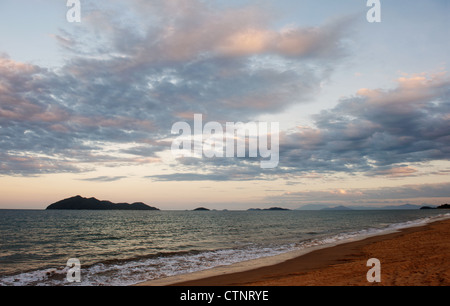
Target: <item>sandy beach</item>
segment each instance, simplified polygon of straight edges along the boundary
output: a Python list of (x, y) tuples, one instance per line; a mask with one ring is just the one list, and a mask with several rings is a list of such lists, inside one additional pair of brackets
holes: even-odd
[[(423, 226), (404, 229), (398, 232), (377, 236), (320, 249), (274, 264), (253, 268), (249, 265), (246, 271), (234, 272), (231, 267), (221, 267), (213, 272), (209, 271), (157, 281), (146, 282), (138, 285), (151, 286), (165, 285), (182, 286), (368, 286), (378, 285), (385, 286), (450, 286), (450, 220), (444, 220), (428, 224)], [(368, 271), (367, 262), (371, 258), (377, 258), (381, 264), (381, 283), (368, 283), (366, 276)]]

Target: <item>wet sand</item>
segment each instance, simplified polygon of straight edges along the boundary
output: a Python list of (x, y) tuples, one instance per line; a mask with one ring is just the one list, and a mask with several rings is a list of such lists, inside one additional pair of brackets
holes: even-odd
[[(253, 268), (249, 265), (247, 271), (233, 272), (232, 267), (221, 267), (212, 273), (207, 271), (200, 273), (163, 280), (143, 283), (139, 285), (205, 286), (364, 286), (368, 285), (403, 286), (450, 286), (450, 220), (445, 220), (418, 227), (407, 228), (398, 232), (377, 236), (320, 249), (274, 264)], [(371, 267), (367, 267), (367, 261), (371, 258), (377, 258), (381, 264), (381, 283), (368, 283), (366, 275)], [(241, 263), (241, 270), (245, 270), (246, 263)]]

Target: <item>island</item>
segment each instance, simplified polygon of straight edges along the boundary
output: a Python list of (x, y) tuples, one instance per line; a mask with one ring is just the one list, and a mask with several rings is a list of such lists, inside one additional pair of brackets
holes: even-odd
[(102, 201), (92, 197), (90, 198), (85, 198), (78, 195), (78, 196), (73, 197), (62, 200), (52, 204), (47, 207), (46, 210), (159, 210), (158, 208), (150, 206), (146, 204), (139, 202), (131, 204), (125, 203), (113, 203), (109, 201)]
[(194, 211), (210, 211), (210, 209), (202, 207), (200, 207), (193, 210)]
[(263, 209), (259, 208), (251, 208), (247, 210), (249, 211), (289, 211), (289, 209), (278, 207), (272, 207), (270, 208)]
[(426, 206), (419, 208), (423, 210), (426, 209), (450, 209), (450, 204), (443, 204), (437, 207), (427, 206)]

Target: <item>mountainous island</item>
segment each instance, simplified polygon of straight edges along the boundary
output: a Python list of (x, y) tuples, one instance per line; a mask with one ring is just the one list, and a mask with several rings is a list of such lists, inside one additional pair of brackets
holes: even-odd
[(113, 203), (109, 201), (102, 201), (95, 198), (85, 198), (78, 195), (78, 196), (73, 197), (59, 201), (48, 206), (45, 210), (159, 210), (159, 209), (140, 202), (131, 204), (125, 203)]

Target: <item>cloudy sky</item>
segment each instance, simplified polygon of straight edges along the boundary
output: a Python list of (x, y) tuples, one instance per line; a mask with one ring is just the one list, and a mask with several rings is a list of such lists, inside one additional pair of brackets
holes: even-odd
[[(365, 0), (259, 0), (239, 1), (221, 0), (101, 1), (81, 0), (81, 23), (68, 22), (66, 0), (2, 0), (0, 4), (0, 194), (0, 208), (44, 208), (49, 204), (77, 194), (120, 202), (145, 202), (163, 209), (190, 209), (201, 205), (211, 208), (241, 209), (277, 206), (296, 208), (306, 205), (380, 206), (406, 204), (442, 204), (450, 201), (450, 17), (450, 3), (446, 0), (412, 1), (381, 1), (381, 23), (368, 23), (366, 16), (369, 9)], [(272, 169), (261, 169), (258, 158), (174, 158), (170, 151), (173, 138), (171, 126), (180, 120), (192, 125), (194, 114), (202, 114), (205, 122), (278, 122), (280, 126), (279, 165)]]

